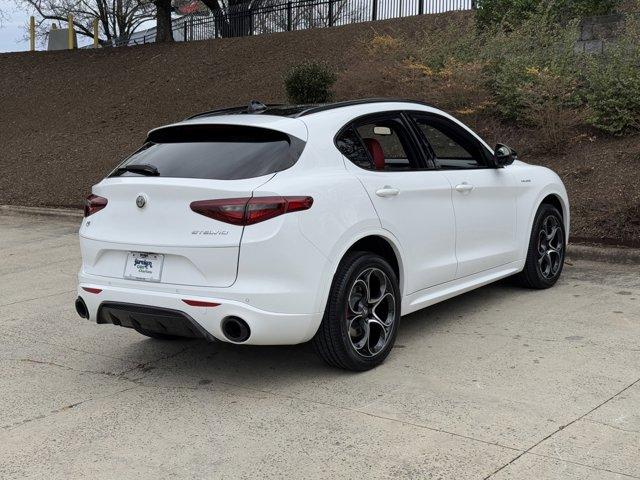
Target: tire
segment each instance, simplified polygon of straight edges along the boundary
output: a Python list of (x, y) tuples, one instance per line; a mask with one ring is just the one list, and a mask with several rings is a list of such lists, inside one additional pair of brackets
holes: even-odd
[(566, 236), (562, 216), (556, 208), (549, 204), (542, 204), (539, 208), (534, 219), (524, 270), (515, 276), (516, 281), (522, 286), (535, 289), (544, 289), (552, 287), (557, 281), (561, 275), (564, 263), (566, 246), (565, 240)]
[(393, 347), (400, 321), (401, 298), (396, 274), (386, 260), (380, 256), (369, 252), (350, 252), (341, 261), (333, 280), (323, 319), (312, 343), (317, 354), (328, 364), (335, 367), (355, 371), (365, 371), (375, 367), (383, 362)]
[(141, 328), (137, 327), (133, 327), (137, 332), (143, 335), (154, 339), (167, 341), (172, 340), (187, 340), (190, 338), (164, 334), (151, 331)]

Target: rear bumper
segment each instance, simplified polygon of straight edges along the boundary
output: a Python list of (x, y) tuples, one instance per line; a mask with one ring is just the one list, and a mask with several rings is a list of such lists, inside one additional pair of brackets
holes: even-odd
[(216, 340), (196, 322), (191, 317), (180, 311), (131, 304), (110, 302), (102, 302), (98, 310), (97, 324), (113, 324), (129, 328), (140, 329), (140, 331), (171, 336), (190, 338), (204, 338), (212, 341)]
[[(231, 300), (227, 298), (216, 298), (215, 293), (207, 293), (206, 297), (203, 292), (199, 295), (150, 290), (148, 285), (143, 289), (110, 285), (98, 279), (81, 274), (78, 289), (78, 294), (86, 304), (90, 321), (98, 322), (98, 311), (104, 304), (125, 304), (141, 307), (148, 307), (176, 312), (178, 316), (182, 314), (196, 324), (208, 335), (221, 341), (229, 342), (222, 333), (221, 322), (228, 317), (237, 317), (243, 319), (251, 328), (251, 336), (242, 344), (261, 345), (282, 345), (302, 343), (311, 339), (320, 325), (322, 313), (303, 314), (281, 313), (262, 310), (237, 300)], [(216, 307), (196, 307), (185, 304), (184, 299), (217, 303)], [(82, 287), (101, 290), (98, 294), (88, 292)]]

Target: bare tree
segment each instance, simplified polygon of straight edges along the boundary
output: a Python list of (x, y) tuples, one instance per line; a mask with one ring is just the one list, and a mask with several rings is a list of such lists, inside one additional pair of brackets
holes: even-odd
[[(127, 42), (130, 37), (143, 23), (156, 18), (156, 3), (144, 0), (18, 0), (18, 2), (34, 10), (36, 14), (37, 27), (39, 35), (45, 37), (48, 33), (48, 23), (53, 20), (64, 24), (67, 20), (67, 15), (72, 13), (74, 28), (78, 35), (93, 38), (93, 20), (98, 18), (100, 34), (99, 43), (103, 45), (111, 44), (116, 41), (121, 42)], [(169, 6), (169, 31), (170, 27), (170, 4)], [(169, 2), (171, 0), (157, 0)]]
[(251, 26), (251, 17), (252, 11), (264, 2), (261, 0), (201, 0), (204, 5), (210, 9), (215, 19), (216, 29), (222, 37), (246, 36), (250, 34)]
[(172, 0), (133, 0), (150, 7), (151, 6), (156, 12), (155, 19), (156, 17), (156, 35), (155, 42), (174, 42), (173, 34), (171, 13), (172, 11)]
[(157, 25), (156, 30), (156, 42), (171, 42), (174, 40), (173, 35), (171, 15), (172, 8), (171, 4), (171, 0), (155, 0)]

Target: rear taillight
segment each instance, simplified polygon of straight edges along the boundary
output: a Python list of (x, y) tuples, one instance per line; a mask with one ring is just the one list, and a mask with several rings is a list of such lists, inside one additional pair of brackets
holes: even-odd
[(229, 199), (195, 201), (190, 204), (191, 210), (199, 214), (227, 223), (243, 226), (255, 224), (283, 214), (310, 209), (313, 203), (313, 198), (308, 196), (271, 196), (267, 197), (235, 198)]
[(105, 198), (95, 195), (91, 194), (86, 198), (84, 206), (84, 216), (87, 217), (101, 210), (107, 206), (108, 200)]

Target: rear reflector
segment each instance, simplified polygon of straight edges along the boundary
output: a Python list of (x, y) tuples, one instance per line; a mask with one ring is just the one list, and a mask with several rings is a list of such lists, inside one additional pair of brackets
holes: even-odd
[(216, 307), (220, 305), (219, 303), (210, 302), (194, 300), (184, 299), (182, 301), (188, 305), (196, 307)]
[(107, 206), (108, 200), (105, 198), (95, 195), (91, 194), (85, 199), (84, 210), (84, 217), (87, 217), (101, 210)]
[(89, 293), (98, 294), (102, 292), (102, 289), (87, 287), (82, 287), (83, 290)]
[(191, 210), (197, 213), (222, 222), (243, 226), (254, 224), (288, 213), (310, 209), (313, 203), (313, 198), (309, 196), (270, 196), (268, 197), (253, 197), (195, 201), (190, 204)]

